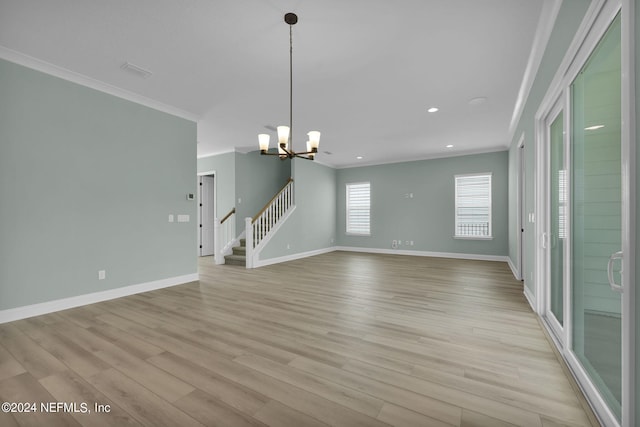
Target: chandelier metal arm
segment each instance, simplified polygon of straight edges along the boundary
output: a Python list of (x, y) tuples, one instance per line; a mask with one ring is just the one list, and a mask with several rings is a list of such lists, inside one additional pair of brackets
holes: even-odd
[(318, 150), (315, 148), (310, 151), (301, 152), (297, 152), (289, 150), (283, 145), (281, 145), (280, 148), (283, 152), (269, 152), (266, 150), (261, 150), (261, 155), (279, 156), (282, 159), (288, 158), (291, 159), (295, 157), (302, 158), (309, 160), (314, 160), (315, 155), (317, 154)]

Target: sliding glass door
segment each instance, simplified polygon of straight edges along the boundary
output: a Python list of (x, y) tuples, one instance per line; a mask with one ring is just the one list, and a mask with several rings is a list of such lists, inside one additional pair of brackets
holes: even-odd
[(618, 16), (607, 31), (570, 87), (572, 119), (571, 136), (571, 273), (572, 350), (598, 391), (619, 420), (621, 415), (622, 373), (621, 336), (621, 289), (616, 285), (622, 282), (619, 273), (621, 260), (617, 259), (622, 247), (621, 107), (621, 41), (620, 20)]
[(629, 267), (622, 251), (624, 240), (629, 231), (623, 220), (623, 214), (630, 208), (624, 203), (623, 166), (628, 159), (623, 158), (621, 20), (612, 13), (607, 30), (594, 43), (591, 51), (582, 56), (582, 67), (573, 74), (539, 123), (538, 131), (544, 136), (539, 156), (542, 215), (540, 248), (542, 315), (569, 365), (605, 424), (621, 424), (628, 366), (622, 362), (626, 353), (622, 326), (628, 321), (623, 310), (623, 284), (622, 270)]

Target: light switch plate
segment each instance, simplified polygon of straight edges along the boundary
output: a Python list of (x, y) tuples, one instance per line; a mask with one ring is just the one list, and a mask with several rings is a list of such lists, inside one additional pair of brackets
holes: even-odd
[(190, 216), (185, 214), (179, 214), (177, 217), (177, 222), (189, 222), (190, 220)]

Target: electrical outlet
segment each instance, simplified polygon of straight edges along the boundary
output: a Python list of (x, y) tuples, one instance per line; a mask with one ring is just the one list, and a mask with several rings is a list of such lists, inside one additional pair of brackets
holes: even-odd
[(289, 242), (287, 245), (287, 249), (291, 249), (291, 246)]
[(106, 271), (104, 270), (99, 270), (98, 273), (98, 280), (102, 280), (106, 279)]
[(174, 216), (173, 214), (169, 214), (168, 217), (168, 222), (173, 223), (174, 221)]
[(392, 242), (391, 246), (393, 249), (397, 249), (398, 245), (398, 241), (396, 240), (392, 240)]
[(412, 240), (409, 242), (410, 246), (413, 246), (414, 245), (414, 241)]

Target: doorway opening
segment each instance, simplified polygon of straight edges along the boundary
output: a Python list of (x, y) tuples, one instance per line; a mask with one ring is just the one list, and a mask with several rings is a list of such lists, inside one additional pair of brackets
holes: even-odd
[(213, 256), (215, 249), (215, 218), (216, 214), (215, 203), (215, 174), (211, 172), (209, 173), (198, 174), (198, 253), (200, 257), (209, 256)]

